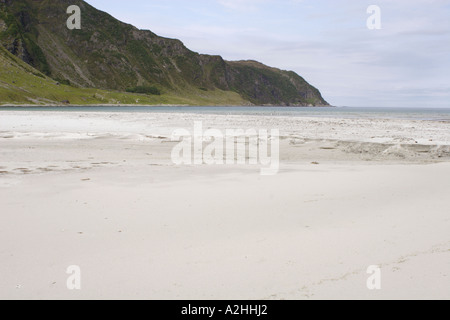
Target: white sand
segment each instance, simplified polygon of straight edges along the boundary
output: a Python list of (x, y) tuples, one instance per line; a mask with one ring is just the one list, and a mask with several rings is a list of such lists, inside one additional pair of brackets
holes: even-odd
[[(17, 112), (1, 111), (0, 116), (0, 299), (104, 299), (334, 299), (450, 299), (450, 123), (440, 122), (389, 120), (329, 119), (178, 114)], [(279, 128), (282, 134), (280, 174), (268, 177), (260, 176), (257, 166), (174, 166), (170, 160), (170, 152), (174, 144), (169, 138), (173, 129), (179, 127), (192, 128), (195, 120), (202, 120), (205, 128)], [(382, 290), (371, 291), (366, 288), (367, 267), (378, 264), (382, 269)], [(69, 291), (66, 286), (66, 268), (71, 265), (80, 265), (82, 290)]]

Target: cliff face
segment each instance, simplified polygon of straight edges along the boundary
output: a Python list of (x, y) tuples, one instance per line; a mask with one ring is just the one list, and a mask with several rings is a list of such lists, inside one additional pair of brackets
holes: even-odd
[[(218, 89), (237, 93), (245, 100), (252, 104), (295, 105), (328, 105), (318, 90), (310, 85), (302, 78), (293, 72), (284, 71), (268, 67), (253, 61), (227, 62), (219, 56), (201, 55), (186, 48), (181, 41), (160, 37), (150, 31), (141, 30), (120, 21), (80, 0), (0, 0), (0, 42), (7, 50), (43, 73), (61, 81), (65, 80), (76, 86), (118, 90), (123, 90), (141, 85), (156, 86), (163, 92), (170, 92), (182, 95), (187, 92), (199, 93)], [(67, 15), (66, 10), (69, 5), (79, 5), (82, 13), (82, 30), (69, 30), (66, 26)]]
[(69, 104), (76, 105), (138, 105), (165, 105), (169, 104), (180, 105), (244, 105), (248, 102), (235, 92), (229, 91), (216, 90), (207, 92), (199, 90), (199, 94), (183, 95), (168, 92), (164, 94), (144, 94), (87, 88), (71, 86), (52, 79), (23, 61), (0, 45), (0, 105), (10, 106), (15, 105), (53, 105), (57, 106)]

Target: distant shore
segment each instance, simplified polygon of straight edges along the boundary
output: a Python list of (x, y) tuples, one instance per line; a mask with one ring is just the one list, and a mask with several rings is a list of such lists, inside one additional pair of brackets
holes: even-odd
[(83, 105), (77, 104), (4, 104), (0, 106), (0, 108), (5, 108), (24, 107), (28, 108), (41, 107), (96, 107), (188, 107), (192, 106), (199, 107), (208, 107), (212, 106), (219, 107), (287, 107), (310, 108), (322, 108), (326, 107), (330, 108), (334, 108), (337, 106), (325, 105), (320, 105), (316, 106), (308, 105), (291, 105), (287, 106), (273, 105), (214, 105), (199, 105), (177, 104), (156, 104), (152, 105), (146, 104), (87, 104)]
[(168, 104), (143, 105), (139, 104), (89, 104), (83, 105), (61, 104), (38, 104), (40, 105), (34, 104), (16, 104), (18, 105), (10, 104), (6, 104), (4, 105), (0, 105), (0, 108), (16, 108), (14, 107), (23, 108), (34, 108), (43, 107), (48, 108), (71, 107), (187, 107), (191, 105)]

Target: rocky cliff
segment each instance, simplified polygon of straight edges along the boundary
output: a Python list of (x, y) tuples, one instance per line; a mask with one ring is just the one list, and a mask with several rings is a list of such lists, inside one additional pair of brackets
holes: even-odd
[[(80, 87), (122, 91), (139, 86), (154, 86), (163, 93), (169, 92), (176, 95), (201, 95), (206, 92), (219, 90), (239, 94), (244, 104), (267, 105), (328, 105), (318, 90), (310, 85), (296, 73), (268, 67), (255, 61), (242, 61), (232, 62), (226, 61), (219, 56), (202, 55), (187, 49), (180, 40), (160, 37), (148, 30), (139, 30), (131, 25), (122, 22), (80, 0), (0, 0), (0, 42), (7, 50), (44, 74), (58, 81)], [(67, 15), (66, 10), (69, 5), (79, 5), (82, 13), (82, 30), (69, 30), (66, 26)]]

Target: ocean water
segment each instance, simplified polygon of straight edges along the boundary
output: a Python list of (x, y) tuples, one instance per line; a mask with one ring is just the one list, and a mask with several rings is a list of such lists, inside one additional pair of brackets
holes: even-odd
[(279, 116), (313, 117), (336, 118), (395, 119), (402, 119), (432, 121), (441, 121), (450, 122), (450, 108), (375, 108), (341, 107), (309, 108), (287, 107), (221, 107), (213, 106), (191, 107), (179, 106), (181, 107), (165, 106), (135, 106), (131, 107), (117, 106), (63, 106), (59, 107), (4, 107), (0, 108), (0, 116), (2, 111), (40, 111), (63, 112), (125, 112), (148, 113), (183, 113), (229, 115), (248, 115)]

